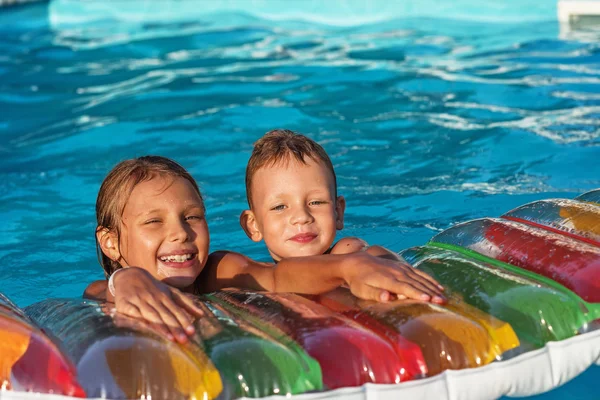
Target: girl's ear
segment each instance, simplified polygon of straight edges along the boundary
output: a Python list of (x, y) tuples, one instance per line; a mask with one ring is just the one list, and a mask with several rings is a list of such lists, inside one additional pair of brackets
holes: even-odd
[(255, 217), (254, 213), (250, 210), (244, 210), (240, 216), (240, 224), (242, 228), (248, 237), (255, 242), (259, 242), (264, 238), (258, 227), (258, 224)]
[(344, 214), (346, 205), (345, 198), (342, 196), (338, 196), (336, 199), (336, 203), (335, 207), (336, 213), (336, 229), (339, 230), (343, 229), (344, 225)]
[(102, 251), (106, 256), (112, 260), (117, 262), (121, 259), (121, 255), (119, 247), (118, 238), (115, 232), (110, 230), (106, 228), (99, 227), (96, 232), (96, 237)]

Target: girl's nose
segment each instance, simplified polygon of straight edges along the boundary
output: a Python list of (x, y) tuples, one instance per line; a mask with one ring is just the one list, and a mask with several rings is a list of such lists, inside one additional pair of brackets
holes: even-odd
[(190, 236), (189, 232), (189, 228), (188, 224), (184, 221), (174, 221), (170, 224), (169, 239), (172, 241), (184, 242), (188, 240)]
[(310, 223), (314, 221), (314, 219), (309, 211), (306, 207), (297, 207), (292, 214), (290, 222), (293, 224), (305, 224)]

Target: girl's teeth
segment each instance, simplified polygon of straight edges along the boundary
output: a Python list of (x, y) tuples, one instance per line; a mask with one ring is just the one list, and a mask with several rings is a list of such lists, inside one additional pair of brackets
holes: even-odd
[(175, 255), (163, 257), (161, 257), (161, 261), (172, 262), (183, 262), (187, 261), (193, 257), (193, 255), (191, 254), (185, 254), (183, 255)]

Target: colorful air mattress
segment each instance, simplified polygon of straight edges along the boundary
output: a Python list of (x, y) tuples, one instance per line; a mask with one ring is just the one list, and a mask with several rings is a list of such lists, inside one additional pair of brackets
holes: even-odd
[(152, 398), (191, 399), (280, 398), (304, 393), (303, 398), (329, 398), (494, 399), (505, 395), (519, 397), (538, 394), (563, 384), (595, 364), (600, 365), (600, 202), (600, 190), (572, 199), (555, 199), (538, 201), (519, 207), (498, 218), (486, 218), (460, 224), (440, 233), (425, 245), (401, 251), (401, 256), (413, 267), (429, 273), (445, 286), (449, 304), (442, 306), (408, 300), (380, 303), (358, 300), (344, 287), (320, 296), (303, 296), (287, 293), (259, 293), (233, 289), (198, 297), (198, 302), (207, 315), (196, 322), (197, 333), (187, 345), (171, 343), (142, 322), (110, 313), (106, 305), (84, 300), (48, 300), (29, 306), (24, 311), (0, 296), (0, 360), (1, 398), (68, 398), (72, 396), (114, 399)]

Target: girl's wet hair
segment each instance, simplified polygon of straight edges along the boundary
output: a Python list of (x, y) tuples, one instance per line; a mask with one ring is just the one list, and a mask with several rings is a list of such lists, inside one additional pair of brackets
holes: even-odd
[[(117, 238), (120, 242), (120, 227), (125, 206), (134, 188), (141, 183), (160, 176), (180, 177), (188, 180), (203, 201), (199, 188), (196, 182), (186, 169), (174, 161), (165, 157), (157, 156), (145, 156), (123, 161), (116, 165), (105, 178), (100, 188), (96, 202), (97, 232), (104, 229), (116, 232)], [(107, 278), (115, 271), (121, 267), (117, 261), (111, 259), (103, 253), (96, 238), (96, 245), (99, 261), (105, 272)]]

